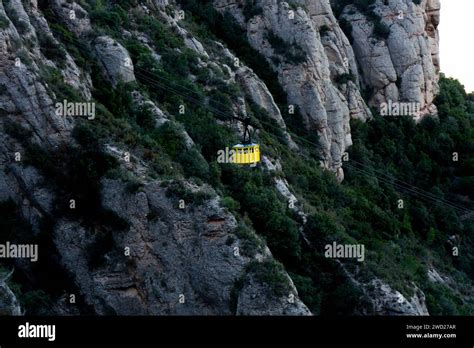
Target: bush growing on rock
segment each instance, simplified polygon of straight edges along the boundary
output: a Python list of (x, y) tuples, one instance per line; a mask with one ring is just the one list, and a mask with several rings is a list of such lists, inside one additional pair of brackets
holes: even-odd
[(7, 18), (5, 16), (1, 15), (0, 16), (0, 29), (5, 29), (9, 26), (9, 22)]

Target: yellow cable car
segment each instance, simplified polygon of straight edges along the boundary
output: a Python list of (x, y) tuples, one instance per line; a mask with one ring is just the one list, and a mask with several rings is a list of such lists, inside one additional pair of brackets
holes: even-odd
[(241, 144), (234, 145), (232, 148), (233, 152), (233, 163), (241, 165), (256, 165), (260, 160), (260, 145), (252, 142), (249, 128), (250, 124), (250, 117), (243, 118), (235, 117), (234, 118), (242, 122), (244, 126), (244, 133), (243, 138)]
[(233, 163), (246, 165), (249, 164), (255, 164), (260, 162), (260, 144), (250, 143), (252, 144), (239, 144), (235, 145), (232, 149), (234, 153), (233, 156)]

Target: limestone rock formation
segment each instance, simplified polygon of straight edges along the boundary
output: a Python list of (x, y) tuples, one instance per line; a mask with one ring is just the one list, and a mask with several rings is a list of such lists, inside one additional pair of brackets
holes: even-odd
[[(263, 55), (278, 74), (280, 83), (288, 95), (288, 103), (298, 106), (302, 114), (307, 129), (318, 134), (320, 139), (320, 147), (323, 157), (323, 165), (335, 172), (339, 179), (343, 179), (342, 163), (341, 159), (344, 152), (352, 143), (349, 120), (352, 117), (364, 120), (371, 116), (357, 88), (357, 80), (338, 83), (342, 76), (357, 75), (357, 68), (351, 46), (339, 27), (331, 9), (329, 1), (298, 1), (296, 10), (286, 2), (266, 0), (259, 1), (256, 6), (261, 9), (261, 13), (247, 20), (243, 12), (244, 2), (239, 0), (217, 0), (213, 3), (218, 11), (231, 13), (238, 23), (247, 30), (248, 39), (251, 45)], [(325, 33), (321, 28), (329, 28)]]
[(256, 104), (261, 107), (275, 120), (277, 125), (283, 130), (286, 140), (290, 148), (294, 150), (298, 150), (298, 147), (286, 130), (286, 125), (280, 111), (267, 87), (250, 68), (243, 66), (236, 71), (236, 79), (244, 89), (251, 100)]
[[(284, 289), (262, 278), (254, 268), (276, 262), (266, 244), (251, 231), (251, 238), (240, 230), (241, 226), (235, 215), (223, 207), (224, 190), (213, 190), (190, 179), (162, 180), (156, 172), (150, 175), (143, 153), (133, 154), (135, 134), (128, 134), (126, 150), (109, 138), (105, 151), (115, 157), (128, 171), (125, 178), (103, 178), (100, 183), (102, 207), (111, 214), (111, 225), (93, 226), (78, 218), (63, 218), (55, 222), (50, 241), (58, 253), (57, 263), (72, 279), (80, 297), (96, 314), (147, 315), (177, 314), (208, 315), (311, 315), (310, 311), (299, 298), (295, 285), (284, 269), (279, 270), (280, 279), (286, 280)], [(409, 0), (377, 1), (374, 10), (391, 30), (386, 40), (377, 39), (372, 36), (373, 26), (366, 15), (349, 4), (336, 19), (329, 0), (255, 1), (260, 10), (247, 19), (243, 9), (245, 0), (214, 0), (216, 10), (230, 13), (245, 32), (249, 42), (264, 58), (275, 72), (288, 97), (287, 103), (300, 109), (306, 131), (319, 134), (322, 166), (334, 172), (339, 180), (343, 180), (342, 155), (352, 143), (350, 118), (366, 120), (372, 116), (360, 91), (368, 92), (372, 107), (390, 100), (420, 102), (423, 114), (435, 112), (432, 102), (436, 93), (439, 70), (438, 38), (439, 4), (438, 0), (422, 0), (419, 6)], [(37, 168), (13, 159), (16, 153), (25, 154), (24, 139), (35, 146), (53, 151), (68, 145), (76, 145), (70, 133), (78, 122), (73, 118), (60, 116), (55, 111), (58, 88), (71, 87), (85, 100), (91, 100), (94, 87), (88, 71), (77, 63), (77, 58), (68, 48), (55, 27), (49, 27), (46, 13), (36, 1), (0, 1), (0, 197), (0, 201), (13, 200), (31, 229), (31, 236), (37, 236), (45, 219), (55, 212), (57, 195)], [(283, 133), (290, 156), (302, 150), (290, 133), (277, 103), (259, 74), (245, 65), (230, 67), (236, 56), (221, 43), (192, 36), (191, 28), (177, 18), (176, 3), (170, 0), (149, 0), (138, 4), (133, 12), (152, 14), (185, 42), (178, 52), (195, 52), (196, 70), (185, 77), (194, 82), (198, 80), (198, 69), (204, 69), (210, 81), (219, 77), (220, 86), (235, 87), (239, 91), (230, 102), (230, 113), (246, 116), (248, 105), (254, 103), (263, 108)], [(91, 37), (94, 21), (86, 2), (51, 0), (48, 10), (74, 36), (91, 46), (91, 57), (115, 88), (119, 83), (135, 82), (134, 67), (129, 53), (114, 34)], [(423, 293), (418, 288), (409, 300), (380, 280), (373, 284), (372, 314), (427, 314)], [(300, 234), (307, 219), (305, 202), (284, 175), (285, 163), (279, 163), (280, 147), (262, 158), (261, 170), (269, 172), (276, 191), (298, 218)], [(180, 119), (145, 88), (130, 94), (132, 107), (147, 108), (157, 127)], [(132, 27), (119, 33), (138, 41), (158, 63), (164, 56), (149, 34)], [(5, 282), (0, 282), (0, 314), (20, 314), (20, 307)], [(82, 314), (80, 307), (71, 308), (63, 296), (52, 305), (58, 314)], [(183, 130), (185, 149), (199, 152), (191, 158), (206, 162), (191, 136)], [(340, 26), (343, 19), (352, 24), (352, 39), (348, 38)], [(178, 196), (173, 193), (176, 183), (185, 197), (182, 207)], [(125, 150), (131, 152), (131, 162), (122, 163)], [(124, 121), (100, 119), (98, 129), (108, 123)], [(249, 251), (245, 249), (254, 240), (260, 241)], [(227, 126), (229, 122), (220, 119), (215, 123)], [(221, 175), (219, 167), (213, 175)]]
[[(282, 314), (287, 312), (306, 315), (311, 313), (298, 298), (296, 288), (291, 288), (296, 301), (289, 305), (282, 299), (270, 291), (264, 293), (269, 302), (280, 303), (281, 307), (264, 305), (247, 310), (250, 303), (234, 303), (233, 290), (235, 283), (246, 274), (246, 267), (251, 262), (273, 259), (268, 248), (263, 247), (257, 256), (234, 256), (234, 251), (242, 242), (236, 234), (237, 225), (234, 217), (219, 205), (219, 197), (215, 196), (202, 204), (191, 204), (184, 210), (179, 210), (174, 199), (167, 197), (165, 188), (156, 181), (150, 181), (143, 166), (133, 165), (134, 174), (144, 188), (135, 194), (130, 194), (126, 184), (119, 181), (104, 181), (103, 204), (130, 224), (128, 229), (112, 236), (121, 249), (130, 247), (132, 258), (99, 248), (103, 236), (96, 235), (81, 221), (64, 220), (56, 222), (54, 243), (58, 253), (62, 256), (61, 264), (73, 277), (82, 297), (99, 314), (234, 314), (237, 305), (241, 313)], [(51, 30), (36, 3), (24, 8), (21, 1), (11, 1), (10, 12), (5, 12), (0, 2), (0, 14), (8, 20), (8, 26), (0, 32), (0, 46), (2, 53), (0, 64), (0, 82), (3, 91), (0, 96), (2, 137), (0, 144), (2, 156), (1, 163), (9, 169), (0, 171), (0, 188), (1, 200), (13, 199), (21, 208), (22, 215), (32, 228), (32, 233), (38, 233), (43, 218), (53, 213), (56, 196), (44, 183), (46, 181), (35, 168), (12, 161), (14, 151), (24, 152), (22, 144), (5, 130), (14, 124), (33, 134), (33, 143), (53, 150), (62, 144), (73, 143), (70, 133), (74, 125), (74, 119), (63, 117), (55, 113), (54, 104), (57, 100), (52, 87), (46, 83), (39, 63), (45, 61), (53, 69), (57, 69), (55, 62), (45, 59), (37, 41), (39, 35), (47, 35), (54, 44), (57, 33)], [(124, 47), (109, 36), (100, 36), (94, 42), (96, 57), (112, 85), (135, 80), (129, 54)], [(90, 22), (84, 9), (76, 3), (56, 0), (52, 9), (77, 37), (87, 34), (90, 29)], [(65, 49), (64, 63), (61, 68), (63, 82), (73, 87), (89, 100), (91, 84), (87, 73), (78, 68)], [(16, 24), (9, 20), (13, 10), (22, 14), (27, 21), (29, 36), (34, 44), (30, 51), (26, 50)], [(135, 98), (136, 105), (149, 104), (156, 117), (158, 127), (168, 119), (153, 102), (140, 95)], [(105, 255), (102, 265), (91, 271), (90, 249), (96, 247)], [(13, 306), (12, 293), (2, 284), (1, 290), (9, 301), (2, 300), (12, 314), (19, 314), (19, 307)], [(71, 313), (71, 309), (60, 300), (52, 306), (62, 313)], [(206, 53), (196, 39), (193, 47), (205, 57)], [(109, 144), (110, 153), (123, 155), (121, 151)], [(255, 286), (266, 287), (258, 282), (245, 288), (249, 291)], [(180, 303), (179, 295), (184, 295), (184, 303)], [(187, 145), (194, 146), (188, 135)]]

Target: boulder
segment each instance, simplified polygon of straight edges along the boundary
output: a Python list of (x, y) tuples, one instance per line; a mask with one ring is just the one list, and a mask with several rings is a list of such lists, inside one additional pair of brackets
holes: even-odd
[(114, 86), (121, 82), (126, 83), (135, 81), (134, 68), (132, 61), (128, 52), (122, 45), (112, 38), (107, 36), (101, 36), (96, 39), (94, 47), (97, 56), (105, 75)]

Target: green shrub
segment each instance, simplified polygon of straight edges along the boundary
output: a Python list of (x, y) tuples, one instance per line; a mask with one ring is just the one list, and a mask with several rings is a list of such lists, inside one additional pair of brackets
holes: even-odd
[(259, 281), (265, 285), (269, 287), (270, 291), (277, 296), (289, 296), (291, 289), (290, 283), (284, 268), (282, 264), (272, 259), (270, 260), (266, 260), (261, 262), (257, 261), (252, 261), (247, 267), (247, 272), (253, 276)]
[(1, 15), (0, 16), (0, 28), (1, 30), (5, 29), (9, 26), (9, 22), (8, 20), (5, 16)]
[(33, 63), (31, 57), (30, 59), (29, 52), (25, 49), (23, 48), (18, 51), (17, 55), (20, 59), (22, 63), (29, 67), (31, 67)]
[(31, 237), (30, 234), (31, 227), (22, 217), (21, 210), (18, 206), (13, 200), (10, 199), (5, 201), (0, 201), (0, 243), (4, 243), (8, 241), (12, 242), (14, 241), (19, 242), (27, 240)]
[(82, 99), (78, 91), (69, 85), (64, 82), (64, 78), (61, 74), (59, 70), (54, 68), (50, 67), (43, 66), (40, 71), (40, 75), (43, 80), (48, 83), (49, 89), (53, 91), (56, 97), (53, 99), (59, 100), (78, 101)]
[[(58, 209), (57, 213), (67, 216), (78, 216), (87, 217), (86, 222), (91, 223), (100, 218), (102, 213), (100, 193), (100, 178), (118, 165), (116, 159), (103, 152), (102, 146), (93, 133), (85, 127), (76, 126), (72, 134), (80, 146), (66, 145), (55, 150), (40, 147), (26, 139), (21, 140), (26, 148), (25, 163), (35, 166), (43, 176), (47, 177), (50, 183), (57, 192), (58, 202), (56, 202)], [(69, 209), (69, 200), (73, 198), (76, 202), (76, 209)]]
[(233, 113), (233, 106), (232, 101), (229, 96), (229, 95), (224, 93), (220, 90), (217, 89), (212, 91), (209, 100), (209, 106), (213, 109), (217, 109), (220, 113), (224, 113), (230, 117)]
[(388, 39), (390, 35), (390, 29), (387, 25), (380, 21), (375, 21), (377, 22), (374, 22), (373, 34), (377, 37), (381, 39)]
[(160, 54), (166, 49), (170, 49), (183, 48), (185, 47), (183, 39), (179, 36), (173, 33), (170, 28), (156, 18), (149, 16), (143, 16), (137, 21), (138, 29), (139, 30), (148, 34), (151, 38), (158, 51)]
[(280, 55), (284, 57), (287, 62), (294, 64), (300, 64), (306, 61), (307, 57), (303, 49), (295, 43), (289, 43), (284, 40), (270, 31), (266, 33), (266, 38), (272, 47), (275, 53)]
[(462, 303), (458, 303), (458, 299), (456, 295), (448, 288), (444, 285), (435, 283), (431, 283), (425, 290), (426, 294), (426, 304), (430, 315), (472, 315), (473, 313), (468, 310), (464, 307)]
[(322, 247), (327, 243), (333, 241), (341, 241), (344, 237), (344, 227), (340, 224), (335, 215), (327, 212), (322, 211), (320, 212), (316, 212), (308, 217), (308, 220), (305, 226), (305, 233), (310, 240), (313, 244), (318, 245)]
[(43, 290), (32, 290), (24, 293), (20, 295), (19, 300), (23, 310), (24, 310), (26, 315), (49, 315), (53, 314), (52, 305), (53, 307), (53, 301), (50, 295)]
[(139, 4), (138, 0), (115, 0), (116, 4), (126, 11), (128, 11), (135, 7)]
[(147, 105), (139, 107), (135, 107), (133, 111), (129, 116), (132, 116), (137, 125), (145, 132), (153, 131), (156, 127), (156, 117), (151, 110), (151, 106)]
[[(239, 238), (240, 244), (240, 251), (243, 256), (254, 257), (258, 252), (262, 252), (265, 245), (262, 239), (259, 238), (254, 231), (245, 224), (241, 222), (233, 233)], [(245, 223), (245, 217), (244, 220)]]
[(288, 215), (286, 204), (282, 203), (272, 188), (267, 187), (271, 185), (271, 176), (253, 172), (247, 172), (239, 168), (231, 166), (223, 166), (223, 172), (222, 177), (225, 185), (232, 194), (232, 197), (241, 203), (241, 213), (247, 213), (254, 225), (256, 231), (259, 231), (267, 240), (268, 244), (271, 249), (280, 260), (295, 260), (300, 256), (301, 248), (297, 223)]
[(176, 158), (187, 150), (183, 136), (181, 128), (176, 123), (172, 122), (166, 122), (154, 132), (153, 136), (156, 140), (171, 158)]
[(243, 9), (243, 13), (246, 20), (247, 21), (248, 21), (252, 18), (263, 13), (263, 11), (262, 7), (258, 4), (258, 0), (247, 0), (249, 1), (245, 1), (245, 4)]
[(84, 53), (84, 47), (88, 46), (88, 42), (79, 42), (80, 47), (77, 46), (76, 41), (79, 40), (65, 25), (57, 22), (56, 19), (56, 15), (50, 10), (46, 10), (44, 13), (46, 18), (47, 18), (50, 29), (55, 37), (64, 45), (68, 52), (73, 58), (77, 65), (82, 68), (88, 72), (90, 72), (91, 68), (91, 63), (88, 59)]
[(321, 290), (315, 287), (311, 278), (305, 276), (301, 276), (296, 274), (290, 274), (292, 281), (293, 279), (294, 284), (298, 291), (298, 295), (302, 300), (308, 307), (314, 315), (319, 315), (321, 310), (321, 306), (322, 298)]
[(169, 50), (165, 51), (162, 55), (162, 59), (163, 69), (168, 73), (173, 75), (177, 75), (183, 78), (187, 78), (192, 71), (198, 64), (197, 56), (194, 51), (187, 49), (182, 50), (184, 51), (179, 52), (175, 50)]

